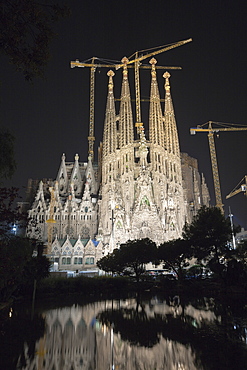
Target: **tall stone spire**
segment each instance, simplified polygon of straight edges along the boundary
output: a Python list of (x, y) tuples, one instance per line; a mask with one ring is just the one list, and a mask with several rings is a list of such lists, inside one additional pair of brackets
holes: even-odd
[(130, 92), (128, 77), (128, 73), (127, 66), (128, 60), (125, 56), (121, 61), (123, 64), (123, 79), (122, 83), (121, 96), (119, 116), (119, 133), (120, 131), (119, 149), (129, 144), (132, 144), (134, 139), (133, 118), (132, 112)]
[(150, 102), (149, 121), (149, 138), (151, 143), (153, 144), (157, 144), (163, 146), (164, 144), (164, 136), (163, 119), (160, 101), (160, 97), (157, 80), (156, 74), (155, 65), (157, 62), (155, 58), (151, 58), (150, 63), (152, 65), (151, 74), (152, 78), (151, 83)]
[(175, 155), (180, 156), (180, 151), (179, 146), (178, 135), (175, 117), (173, 105), (170, 90), (170, 86), (169, 81), (170, 75), (167, 71), (162, 75), (165, 79), (165, 104), (164, 115), (165, 143), (165, 147), (168, 151), (168, 153), (171, 153)]
[(111, 154), (116, 150), (117, 144), (116, 139), (117, 135), (116, 126), (116, 117), (115, 106), (113, 90), (113, 79), (114, 73), (111, 69), (107, 74), (109, 78), (108, 89), (107, 103), (106, 106), (105, 119), (103, 137), (103, 158), (110, 154)]

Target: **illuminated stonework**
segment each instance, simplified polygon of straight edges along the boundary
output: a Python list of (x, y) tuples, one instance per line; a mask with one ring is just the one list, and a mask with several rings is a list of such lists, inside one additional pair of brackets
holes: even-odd
[[(83, 250), (90, 239), (95, 246), (95, 250), (91, 257), (96, 261), (103, 254), (110, 252), (118, 245), (131, 239), (139, 239), (148, 237), (158, 244), (181, 236), (184, 224), (191, 221), (192, 217), (202, 205), (209, 206), (209, 194), (205, 180), (198, 170), (197, 160), (190, 157), (185, 153), (180, 153), (178, 135), (169, 81), (170, 75), (167, 71), (163, 76), (165, 80), (165, 104), (162, 110), (155, 65), (157, 60), (151, 58), (151, 80), (149, 120), (146, 130), (142, 123), (134, 124), (132, 112), (130, 90), (128, 78), (127, 58), (123, 58), (123, 75), (119, 113), (116, 112), (114, 93), (114, 71), (107, 72), (109, 78), (102, 146), (99, 151), (99, 164), (92, 164), (90, 156), (87, 163), (80, 163), (77, 154), (74, 162), (66, 162), (63, 154), (60, 167), (55, 181), (40, 182), (35, 199), (29, 212), (31, 220), (27, 231), (29, 236), (38, 238), (46, 242), (47, 238), (47, 226), (46, 221), (51, 213), (48, 188), (53, 185), (55, 198), (54, 217), (55, 223), (53, 230), (54, 239), (52, 252), (55, 257), (55, 243), (57, 247), (56, 253), (60, 259), (67, 254), (63, 247), (66, 238), (71, 241), (70, 253), (72, 268), (77, 269), (73, 262), (75, 257), (81, 257), (85, 263), (85, 255), (76, 256), (74, 246), (77, 240), (84, 240)], [(60, 250), (57, 244), (56, 240), (60, 240)], [(100, 241), (99, 250), (97, 246)]]

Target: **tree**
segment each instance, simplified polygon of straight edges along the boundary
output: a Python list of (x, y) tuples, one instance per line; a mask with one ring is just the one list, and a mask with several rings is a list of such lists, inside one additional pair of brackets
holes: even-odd
[(184, 228), (183, 235), (184, 239), (188, 241), (193, 249), (194, 256), (200, 261), (204, 259), (212, 259), (219, 263), (221, 257), (226, 255), (229, 249), (227, 243), (231, 236), (231, 228), (229, 220), (225, 218), (220, 209), (216, 207), (207, 207), (203, 206), (198, 212), (190, 225), (186, 224)]
[[(42, 246), (39, 242), (27, 238), (23, 238), (16, 236), (11, 236), (8, 238), (4, 238), (0, 239), (0, 249), (1, 253), (0, 266), (0, 301), (8, 301), (10, 297), (18, 295), (19, 289), (25, 287), (32, 288), (35, 281), (38, 282), (49, 275), (50, 262), (41, 252)], [(38, 248), (40, 252), (35, 258), (33, 253)], [(35, 284), (35, 290), (36, 288), (36, 282)]]
[(107, 272), (111, 271), (120, 274), (131, 275), (135, 274), (137, 281), (139, 281), (140, 277), (145, 271), (145, 264), (157, 261), (157, 248), (155, 243), (147, 238), (145, 239), (129, 241), (126, 243), (121, 245), (119, 250), (115, 249), (112, 254), (104, 257), (97, 263), (98, 267)]
[(139, 281), (140, 277), (146, 270), (145, 265), (150, 262), (157, 262), (157, 248), (155, 243), (146, 237), (145, 239), (129, 241), (127, 243), (120, 246), (120, 252), (122, 260), (123, 265), (125, 266), (124, 270), (124, 274), (131, 275), (135, 274), (137, 281)]
[(123, 266), (121, 262), (120, 250), (118, 249), (114, 249), (114, 251), (103, 257), (97, 262), (97, 266), (102, 270), (108, 273), (117, 274), (121, 274), (123, 271)]
[(16, 163), (14, 157), (14, 140), (15, 140), (14, 136), (10, 133), (8, 129), (2, 128), (0, 128), (0, 185), (2, 181), (2, 179), (10, 179), (12, 176), (14, 172), (16, 167)]
[(176, 276), (180, 281), (184, 275), (184, 269), (189, 266), (189, 259), (193, 256), (193, 252), (187, 240), (182, 239), (178, 239), (169, 241), (164, 243), (159, 246), (158, 251), (158, 255), (160, 260), (164, 261), (164, 265), (175, 272)]
[(51, 0), (45, 0), (41, 2), (33, 0), (5, 0), (0, 2), (0, 52), (8, 57), (11, 63), (15, 65), (17, 71), (21, 71), (27, 80), (31, 80), (37, 76), (43, 76), (45, 67), (50, 57), (49, 46), (51, 41), (56, 35), (52, 28), (54, 22), (63, 17), (68, 16), (69, 12), (69, 8)]

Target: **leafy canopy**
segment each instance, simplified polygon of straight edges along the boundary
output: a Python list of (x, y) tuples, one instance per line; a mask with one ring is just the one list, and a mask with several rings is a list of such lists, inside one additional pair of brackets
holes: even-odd
[(147, 238), (145, 239), (129, 241), (126, 243), (121, 245), (119, 249), (115, 249), (112, 253), (104, 257), (97, 262), (98, 267), (103, 270), (107, 272), (111, 272), (121, 274), (131, 275), (135, 275), (138, 281), (141, 274), (145, 273), (145, 264), (151, 262), (155, 262), (157, 259), (157, 248), (155, 243), (150, 240)]
[(224, 256), (227, 252), (229, 248), (227, 245), (228, 240), (230, 240), (231, 232), (230, 220), (225, 218), (220, 209), (216, 207), (207, 207), (203, 206), (198, 212), (190, 225), (185, 225), (183, 233), (183, 238), (188, 241), (193, 249), (195, 257), (199, 260), (212, 257), (218, 261), (219, 261), (220, 256)]
[(41, 2), (33, 0), (6, 0), (0, 2), (0, 52), (8, 57), (11, 63), (15, 65), (17, 71), (21, 71), (27, 80), (31, 80), (37, 76), (43, 76), (45, 67), (50, 57), (49, 45), (51, 41), (56, 35), (53, 29), (53, 23), (62, 17), (69, 16), (69, 8), (51, 0), (44, 0)]

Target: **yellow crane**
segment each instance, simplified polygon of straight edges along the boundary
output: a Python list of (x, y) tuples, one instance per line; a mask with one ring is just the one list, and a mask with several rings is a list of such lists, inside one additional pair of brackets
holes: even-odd
[(55, 198), (54, 189), (53, 187), (49, 187), (49, 190), (51, 195), (50, 202), (50, 206), (49, 219), (46, 221), (47, 225), (47, 247), (46, 254), (49, 256), (51, 253), (52, 246), (53, 230), (54, 223), (56, 223), (55, 219), (54, 221), (54, 216)]
[(245, 175), (240, 181), (236, 187), (226, 196), (226, 199), (228, 199), (237, 194), (241, 192), (243, 192), (246, 197), (247, 195), (247, 175)]
[(223, 213), (223, 207), (221, 191), (220, 184), (218, 167), (216, 153), (214, 138), (214, 134), (225, 131), (242, 131), (247, 130), (247, 125), (240, 125), (229, 123), (223, 123), (210, 121), (202, 125), (199, 125), (190, 129), (190, 133), (193, 135), (197, 132), (207, 132), (208, 134), (209, 145), (211, 161), (215, 193), (216, 205)]
[[(88, 153), (93, 160), (94, 155), (94, 151), (93, 149), (95, 137), (94, 136), (94, 101), (95, 79), (95, 74), (96, 68), (113, 68), (118, 69), (124, 66), (124, 64), (118, 64), (114, 63), (110, 64), (106, 64), (96, 63), (95, 61), (100, 59), (94, 56), (91, 63), (86, 63), (78, 61), (80, 60), (73, 61), (72, 60), (70, 64), (71, 68), (78, 67), (90, 67), (90, 114), (89, 125), (88, 148)], [(134, 62), (135, 76), (136, 105), (136, 126), (138, 127), (142, 126), (141, 122), (140, 95), (140, 87), (139, 72), (139, 68), (149, 69), (152, 67), (139, 64), (141, 61), (147, 58), (172, 49), (185, 44), (193, 40), (191, 38), (186, 40), (180, 41), (166, 46), (162, 48), (141, 56), (138, 56), (138, 52), (135, 53), (135, 59), (129, 60), (127, 64), (128, 68), (131, 68)], [(181, 69), (181, 67), (156, 66), (156, 69)]]

